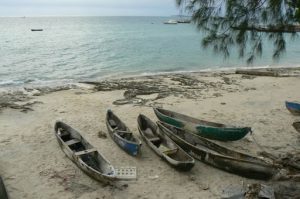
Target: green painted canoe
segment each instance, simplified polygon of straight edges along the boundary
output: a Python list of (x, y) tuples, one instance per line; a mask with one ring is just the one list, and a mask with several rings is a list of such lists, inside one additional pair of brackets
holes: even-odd
[(160, 108), (154, 108), (154, 111), (159, 120), (179, 128), (183, 128), (203, 137), (210, 139), (224, 141), (234, 141), (239, 140), (246, 136), (251, 131), (251, 127), (240, 127), (230, 126), (223, 124), (217, 123), (201, 120), (194, 118), (178, 113)]

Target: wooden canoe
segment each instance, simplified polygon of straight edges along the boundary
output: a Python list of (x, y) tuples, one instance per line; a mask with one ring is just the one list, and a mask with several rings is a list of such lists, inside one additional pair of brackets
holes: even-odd
[(286, 101), (285, 104), (286, 104), (286, 108), (294, 115), (298, 115), (299, 117), (300, 113), (300, 103), (292, 102), (290, 102)]
[(137, 137), (133, 135), (133, 134), (125, 124), (110, 110), (108, 110), (106, 116), (106, 125), (109, 133), (112, 138), (117, 145), (129, 154), (135, 156), (139, 154), (140, 148), (142, 143), (141, 142)]
[(294, 121), (293, 126), (300, 134), (300, 120), (299, 122), (295, 122)]
[(187, 171), (191, 170), (195, 163), (195, 160), (166, 135), (161, 132), (158, 128), (157, 125), (144, 115), (140, 114), (137, 119), (138, 123), (138, 128), (141, 135), (151, 149), (159, 156), (172, 166), (177, 169), (183, 171)]
[(160, 108), (154, 108), (154, 111), (159, 120), (179, 128), (183, 128), (203, 137), (210, 139), (218, 140), (223, 141), (234, 141), (239, 140), (246, 136), (251, 131), (251, 127), (242, 127), (228, 126), (224, 124), (217, 123), (201, 120), (194, 118), (178, 113), (164, 109)]
[(209, 140), (182, 129), (173, 126), (159, 121), (157, 123), (159, 128), (167, 135), (187, 152), (195, 158), (205, 163), (228, 172), (232, 173), (249, 178), (267, 180), (273, 177), (279, 170), (274, 166), (272, 162), (268, 162), (262, 159), (232, 150), (219, 145)]
[(0, 177), (0, 199), (8, 199), (8, 195), (3, 181), (1, 175)]
[(88, 175), (93, 178), (99, 181), (106, 183), (110, 183), (116, 179), (115, 169), (105, 157), (98, 152), (96, 148), (95, 148), (86, 140), (82, 137), (80, 133), (68, 125), (62, 122), (58, 121), (55, 124), (55, 135), (57, 139), (60, 146), (70, 160), (71, 160), (83, 171)]

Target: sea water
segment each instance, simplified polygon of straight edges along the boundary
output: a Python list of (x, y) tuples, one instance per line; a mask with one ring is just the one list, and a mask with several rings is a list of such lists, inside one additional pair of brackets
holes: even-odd
[[(165, 17), (44, 17), (36, 18), (22, 17), (18, 18), (0, 18), (0, 86), (14, 86), (26, 84), (41, 84), (90, 80), (98, 80), (109, 77), (170, 72), (212, 70), (243, 67), (247, 66), (246, 61), (238, 58), (237, 54), (233, 51), (230, 58), (224, 59), (222, 55), (214, 53), (211, 49), (202, 49), (201, 44), (202, 35), (196, 28), (194, 24), (187, 24), (167, 25), (162, 23), (171, 18)], [(300, 66), (300, 40), (296, 37), (293, 41), (287, 36), (287, 51), (277, 63), (272, 60), (273, 46), (269, 41), (265, 46), (263, 56), (255, 61), (252, 67)], [(43, 32), (34, 32), (30, 29), (43, 29)]]

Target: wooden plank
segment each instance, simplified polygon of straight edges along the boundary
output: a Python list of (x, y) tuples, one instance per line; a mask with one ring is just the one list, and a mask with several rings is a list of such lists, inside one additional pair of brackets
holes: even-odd
[(97, 151), (97, 149), (95, 148), (90, 148), (92, 149), (88, 149), (83, 151), (75, 152), (75, 155), (78, 156), (79, 156), (90, 153)]
[(65, 142), (65, 144), (69, 146), (80, 142), (78, 139), (72, 139), (70, 140)]
[(158, 137), (155, 137), (147, 139), (152, 142), (159, 141), (161, 139)]

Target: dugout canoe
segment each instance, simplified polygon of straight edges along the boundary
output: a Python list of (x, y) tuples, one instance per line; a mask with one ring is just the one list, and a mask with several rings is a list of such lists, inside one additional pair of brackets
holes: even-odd
[(60, 146), (70, 160), (71, 160), (83, 171), (88, 175), (93, 178), (101, 182), (108, 183), (112, 182), (116, 179), (116, 175), (114, 167), (110, 163), (103, 155), (98, 152), (96, 148), (95, 148), (85, 139), (81, 135), (81, 134), (70, 126), (58, 120), (55, 124), (55, 135)]
[(270, 179), (276, 175), (280, 170), (275, 166), (271, 160), (268, 163), (266, 160), (243, 153), (232, 150), (217, 144), (216, 143), (187, 131), (159, 121), (158, 120), (157, 124), (160, 129), (187, 152), (196, 159), (201, 161), (216, 168), (248, 178), (266, 180)]
[(138, 123), (138, 128), (141, 135), (150, 148), (159, 156), (176, 169), (183, 171), (187, 171), (191, 170), (195, 163), (195, 160), (165, 134), (158, 129), (157, 125), (144, 115), (140, 114), (137, 119)]
[(167, 123), (176, 127), (188, 130), (196, 134), (209, 139), (224, 141), (234, 141), (239, 140), (246, 136), (251, 131), (251, 127), (239, 127), (231, 126), (219, 123), (212, 122), (201, 120), (182, 114), (168, 110), (160, 108), (154, 108), (154, 112), (160, 121)]
[(119, 117), (110, 110), (108, 110), (106, 116), (106, 125), (109, 133), (114, 142), (122, 149), (132, 156), (137, 156), (139, 153), (142, 144), (140, 140), (135, 136), (125, 124), (125, 123), (120, 120)]

